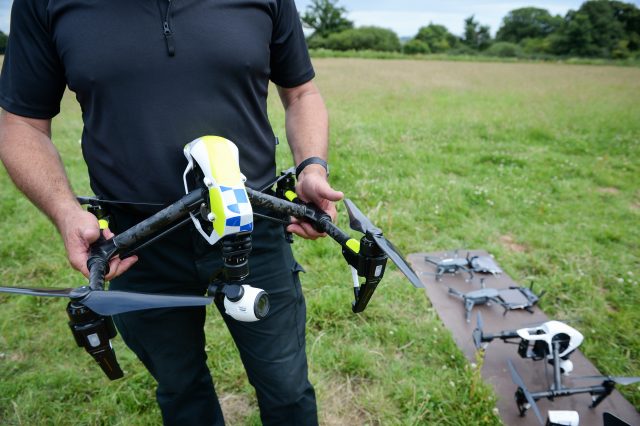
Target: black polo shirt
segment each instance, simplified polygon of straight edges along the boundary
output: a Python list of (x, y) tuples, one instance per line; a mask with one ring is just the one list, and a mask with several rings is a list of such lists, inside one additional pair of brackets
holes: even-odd
[(54, 117), (59, 111), (61, 98), (66, 85), (72, 90), (81, 106), (83, 121), (82, 148), (94, 193), (113, 199), (170, 202), (183, 195), (182, 176), (186, 163), (182, 150), (184, 145), (197, 137), (210, 134), (226, 137), (239, 145), (241, 169), (252, 186), (260, 186), (275, 175), (275, 138), (268, 120), (266, 100), (269, 80), (282, 87), (294, 87), (309, 81), (314, 76), (294, 0), (171, 0), (61, 0), (14, 0), (9, 41), (0, 80), (0, 106), (17, 115), (45, 119)]

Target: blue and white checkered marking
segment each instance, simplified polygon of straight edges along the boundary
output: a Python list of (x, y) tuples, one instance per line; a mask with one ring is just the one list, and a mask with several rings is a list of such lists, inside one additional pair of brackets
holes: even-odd
[(224, 203), (228, 212), (225, 224), (225, 234), (230, 234), (240, 232), (251, 232), (253, 229), (253, 214), (251, 206), (244, 189), (239, 189), (220, 185), (220, 189)]

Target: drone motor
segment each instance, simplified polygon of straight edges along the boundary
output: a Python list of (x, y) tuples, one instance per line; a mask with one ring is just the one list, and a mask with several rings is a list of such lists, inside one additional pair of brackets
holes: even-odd
[(67, 313), (70, 320), (68, 324), (79, 347), (83, 347), (94, 359), (98, 363), (105, 374), (112, 380), (120, 378), (124, 375), (118, 363), (110, 340), (116, 336), (117, 332), (110, 316), (102, 316), (97, 314), (85, 306), (72, 301), (67, 304)]

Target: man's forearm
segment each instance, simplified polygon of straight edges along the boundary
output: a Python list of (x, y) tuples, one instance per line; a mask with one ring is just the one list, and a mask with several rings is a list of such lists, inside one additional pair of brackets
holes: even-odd
[(61, 160), (50, 138), (50, 121), (31, 119), (17, 116), (2, 110), (0, 114), (0, 157), (13, 181), (22, 192), (58, 226), (65, 216), (74, 211), (81, 209), (72, 191)]
[(280, 92), (286, 112), (286, 129), (287, 137), (296, 165), (309, 157), (316, 156), (327, 160), (328, 150), (328, 114), (322, 96), (311, 82), (299, 88), (291, 89), (281, 89)]

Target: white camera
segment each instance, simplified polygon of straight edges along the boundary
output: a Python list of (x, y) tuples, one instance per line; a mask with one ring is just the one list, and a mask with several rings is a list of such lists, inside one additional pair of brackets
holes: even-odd
[(264, 290), (247, 285), (241, 285), (241, 290), (236, 297), (229, 298), (227, 295), (224, 299), (225, 313), (238, 321), (247, 322), (254, 322), (265, 318), (269, 311), (270, 305), (268, 295)]

